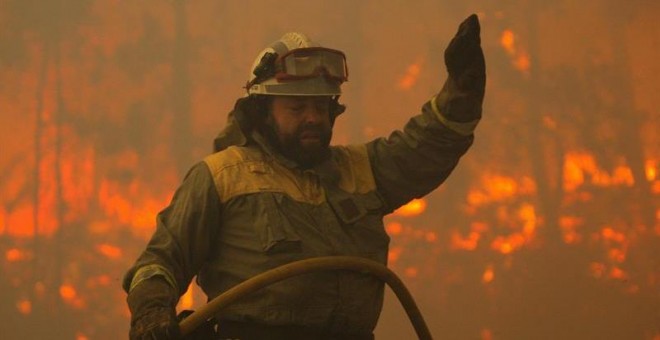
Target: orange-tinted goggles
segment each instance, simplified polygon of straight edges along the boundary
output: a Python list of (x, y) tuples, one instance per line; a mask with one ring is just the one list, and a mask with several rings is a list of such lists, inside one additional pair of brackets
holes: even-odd
[(274, 77), (279, 81), (285, 81), (312, 78), (322, 75), (326, 77), (340, 82), (344, 82), (348, 80), (348, 70), (345, 56), (343, 52), (331, 49), (319, 47), (313, 47), (311, 48), (301, 48), (292, 50), (278, 58), (278, 71)]

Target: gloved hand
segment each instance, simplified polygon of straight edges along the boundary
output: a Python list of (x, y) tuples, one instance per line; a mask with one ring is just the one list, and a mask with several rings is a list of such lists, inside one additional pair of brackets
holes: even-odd
[(447, 47), (444, 54), (446, 67), (449, 75), (441, 92), (437, 98), (437, 107), (444, 117), (454, 122), (470, 122), (481, 118), (481, 106), (484, 98), (486, 77), (485, 70), (485, 60), (480, 44), (480, 25), (477, 15), (473, 14), (460, 24), (458, 31)]
[(131, 328), (129, 334), (130, 340), (180, 339), (181, 336), (175, 309), (177, 299), (175, 290), (162, 277), (156, 276), (141, 282), (131, 290), (127, 297), (127, 301), (131, 314)]

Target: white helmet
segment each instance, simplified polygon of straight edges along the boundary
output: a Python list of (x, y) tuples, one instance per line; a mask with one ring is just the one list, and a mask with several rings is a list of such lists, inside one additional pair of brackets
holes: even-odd
[(275, 95), (292, 95), (297, 96), (320, 95), (336, 96), (341, 94), (340, 84), (347, 80), (348, 72), (344, 53), (340, 51), (321, 47), (318, 43), (314, 42), (305, 35), (297, 32), (289, 32), (261, 52), (254, 61), (252, 68), (252, 73), (246, 87), (248, 94)]

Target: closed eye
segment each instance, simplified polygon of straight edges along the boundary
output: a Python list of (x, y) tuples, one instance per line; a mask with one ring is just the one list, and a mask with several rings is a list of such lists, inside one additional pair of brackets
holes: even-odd
[(305, 106), (303, 105), (297, 105), (289, 107), (289, 110), (293, 112), (294, 113), (301, 113), (305, 110)]

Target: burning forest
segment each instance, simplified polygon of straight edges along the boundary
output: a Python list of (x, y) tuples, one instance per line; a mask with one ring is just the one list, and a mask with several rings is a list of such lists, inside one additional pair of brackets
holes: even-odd
[[(126, 338), (130, 318), (121, 286), (122, 275), (143, 249), (155, 226), (155, 215), (166, 206), (188, 168), (212, 151), (212, 142), (243, 89), (255, 53), (285, 32), (298, 30), (346, 51), (351, 76), (341, 99), (348, 107), (335, 126), (334, 144), (365, 142), (400, 128), (441, 86), (446, 76), (442, 53), (460, 20), (470, 13), (479, 13), (488, 73), (484, 118), (476, 133), (476, 143), (446, 183), (427, 197), (410, 202), (386, 218), (386, 230), (391, 237), (389, 265), (408, 285), (435, 337), (442, 339), (660, 339), (660, 124), (658, 84), (660, 45), (660, 4), (648, 1), (516, 1), (512, 2), (444, 1), (247, 1), (0, 0), (0, 285), (3, 338), (96, 339)], [(395, 298), (389, 293), (376, 333), (377, 339), (412, 339), (413, 330)], [(180, 309), (195, 309), (206, 301), (194, 283), (178, 304)]]

